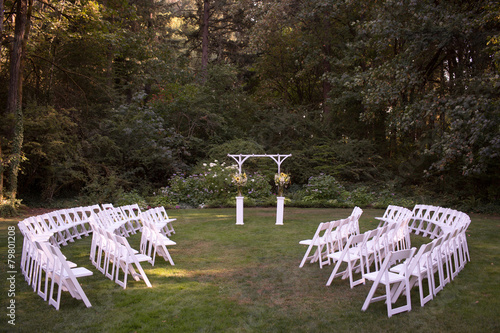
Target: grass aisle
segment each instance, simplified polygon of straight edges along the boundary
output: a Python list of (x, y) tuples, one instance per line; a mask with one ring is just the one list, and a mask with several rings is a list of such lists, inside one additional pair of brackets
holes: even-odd
[[(143, 282), (130, 281), (125, 291), (90, 265), (89, 254), (91, 236), (62, 248), (63, 253), (74, 262), (93, 271), (93, 276), (79, 279), (93, 307), (87, 309), (82, 302), (63, 293), (60, 312), (47, 304), (28, 286), (20, 272), (16, 276), (16, 328), (7, 323), (7, 245), (7, 227), (18, 223), (13, 219), (0, 219), (2, 299), (2, 321), (0, 329), (4, 331), (35, 332), (297, 332), (330, 332), (343, 330), (369, 332), (387, 331), (410, 332), (420, 331), (445, 332), (500, 332), (500, 216), (471, 215), (472, 223), (467, 233), (472, 260), (451, 283), (424, 307), (420, 307), (417, 287), (412, 290), (412, 311), (388, 318), (384, 302), (372, 303), (365, 313), (360, 310), (371, 284), (350, 289), (347, 280), (335, 279), (330, 287), (324, 286), (333, 268), (329, 266), (319, 269), (318, 264), (307, 264), (302, 268), (298, 267), (306, 248), (298, 244), (300, 240), (312, 237), (319, 222), (348, 217), (351, 209), (315, 209), (285, 208), (284, 226), (275, 226), (275, 210), (271, 208), (247, 208), (245, 212), (245, 225), (235, 226), (235, 209), (173, 210), (168, 213), (177, 220), (174, 226), (177, 233), (171, 237), (178, 244), (169, 249), (176, 266), (171, 266), (160, 257), (153, 268), (149, 263), (142, 264), (154, 288), (147, 288)], [(361, 232), (376, 227), (375, 216), (382, 216), (383, 210), (366, 209), (360, 221)], [(17, 231), (16, 244), (17, 266), (21, 257), (22, 237)], [(131, 246), (139, 249), (140, 235), (130, 237)], [(412, 246), (418, 246), (426, 240), (412, 236)]]

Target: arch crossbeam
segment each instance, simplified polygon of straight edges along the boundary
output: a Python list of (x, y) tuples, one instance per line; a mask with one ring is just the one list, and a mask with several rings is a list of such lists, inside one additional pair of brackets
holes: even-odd
[(236, 161), (238, 165), (239, 172), (241, 175), (242, 170), (242, 166), (245, 161), (249, 158), (254, 157), (268, 157), (274, 160), (276, 163), (278, 167), (278, 175), (281, 171), (281, 165), (285, 159), (293, 155), (289, 154), (284, 155), (280, 154), (228, 154), (228, 156), (232, 158)]

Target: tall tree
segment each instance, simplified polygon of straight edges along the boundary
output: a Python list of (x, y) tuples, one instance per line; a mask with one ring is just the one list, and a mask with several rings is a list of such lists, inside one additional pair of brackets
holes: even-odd
[(18, 0), (16, 9), (14, 41), (11, 54), (9, 90), (7, 105), (7, 113), (14, 115), (14, 126), (12, 134), (12, 148), (11, 159), (8, 172), (10, 198), (15, 199), (17, 195), (18, 177), (19, 169), (21, 161), (23, 140), (23, 107), (22, 103), (23, 91), (23, 72), (26, 44), (28, 38), (30, 25), (30, 12), (32, 4), (32, 0)]
[(209, 0), (204, 0), (203, 3), (202, 36), (202, 50), (201, 71), (201, 75), (203, 84), (206, 81), (208, 61), (209, 59), (209, 30), (210, 8), (210, 4)]
[(186, 40), (187, 52), (194, 59), (196, 68), (204, 69), (206, 65), (215, 64), (235, 64), (241, 68), (248, 64), (252, 57), (247, 48), (249, 36), (249, 29), (254, 23), (254, 21), (249, 13), (254, 2), (250, 0), (241, 1), (231, 0), (194, 0), (192, 10), (186, 10), (183, 17)]
[[(371, 54), (369, 66), (354, 76), (363, 91), (364, 119), (378, 119), (383, 113), (385, 134), (390, 140), (393, 162), (402, 161), (412, 152), (419, 156), (409, 172), (414, 180), (422, 179), (425, 171), (443, 180), (450, 176), (450, 180), (441, 184), (467, 188), (457, 184), (480, 184), (484, 182), (483, 176), (499, 167), (495, 157), (500, 153), (498, 128), (499, 124), (499, 93), (496, 87), (498, 74), (493, 62), (494, 56), (488, 42), (499, 30), (498, 13), (489, 1), (404, 1), (378, 2), (372, 5), (370, 18), (360, 25), (359, 35), (367, 37), (355, 46), (359, 49), (363, 49)], [(498, 184), (498, 177), (488, 177), (494, 184)], [(400, 175), (405, 176), (400, 167)]]
[[(4, 0), (0, 0), (0, 70), (1, 72), (2, 60), (2, 56), (3, 36), (4, 26), (3, 22), (4, 16)], [(1, 158), (1, 153), (0, 156)]]

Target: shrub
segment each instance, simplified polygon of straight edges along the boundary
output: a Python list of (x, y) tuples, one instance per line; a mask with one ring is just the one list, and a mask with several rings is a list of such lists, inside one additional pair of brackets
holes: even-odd
[(348, 193), (344, 188), (333, 176), (324, 174), (322, 174), (315, 176), (310, 177), (306, 186), (305, 184), (305, 195), (303, 199), (304, 201), (308, 201), (335, 200), (339, 202), (343, 202), (347, 197)]
[(348, 202), (352, 203), (353, 206), (368, 206), (374, 202), (376, 198), (376, 197), (375, 193), (371, 191), (368, 187), (364, 186), (359, 186), (361, 187), (356, 187), (353, 191), (349, 192), (349, 196), (347, 199)]
[(179, 175), (174, 174), (169, 181), (170, 185), (161, 189), (162, 195), (168, 197), (169, 204), (178, 205), (182, 204), (191, 207), (203, 207), (213, 201), (224, 201), (228, 198), (235, 195), (236, 188), (231, 186), (231, 174), (237, 170), (237, 166), (232, 165), (228, 166), (215, 160), (214, 162), (208, 163), (204, 163), (191, 175), (187, 176), (183, 174)]
[(91, 179), (89, 183), (83, 188), (82, 193), (82, 203), (87, 204), (105, 203), (114, 202), (118, 193), (122, 193), (122, 190), (119, 184), (121, 182), (119, 178), (114, 171), (108, 169), (109, 173), (107, 175), (95, 173), (96, 174), (91, 175)]
[(17, 210), (20, 206), (22, 200), (18, 199), (4, 199), (0, 198), (0, 217), (12, 217), (17, 215)]
[[(162, 188), (160, 195), (153, 197), (157, 201), (164, 201), (164, 205), (172, 206), (203, 207), (208, 206), (212, 207), (229, 206), (234, 205), (234, 198), (237, 193), (237, 187), (231, 181), (233, 174), (238, 172), (238, 165), (227, 165), (216, 160), (214, 162), (204, 163), (195, 169), (193, 174), (189, 175), (174, 175), (169, 181), (169, 186)], [(272, 187), (266, 177), (259, 173), (255, 172), (247, 175), (247, 184), (242, 190), (242, 194), (248, 198), (256, 205), (267, 202), (272, 195), (271, 191)]]
[(257, 172), (248, 175), (248, 180), (246, 189), (244, 190), (244, 194), (248, 197), (257, 200), (265, 200), (272, 195), (272, 187), (267, 178), (263, 175)]
[(117, 197), (114, 202), (115, 206), (119, 207), (120, 206), (135, 204), (138, 204), (141, 209), (146, 209), (148, 205), (147, 205), (146, 201), (141, 195), (136, 192), (138, 191), (133, 191), (125, 193), (123, 192), (117, 195)]
[(411, 209), (415, 205), (415, 201), (412, 199), (405, 198), (400, 195), (389, 189), (386, 189), (381, 191), (379, 195), (374, 201), (371, 205), (375, 208), (385, 209), (390, 205), (394, 205), (404, 207)]

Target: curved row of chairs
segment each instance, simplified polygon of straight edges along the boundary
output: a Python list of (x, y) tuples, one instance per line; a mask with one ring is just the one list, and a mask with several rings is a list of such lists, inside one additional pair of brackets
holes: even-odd
[[(413, 210), (393, 205), (387, 207), (382, 217), (376, 217), (380, 222), (377, 228), (360, 234), (359, 232), (347, 233), (343, 232), (338, 221), (320, 223), (313, 239), (298, 242), (303, 245), (314, 244), (316, 251), (314, 256), (309, 256), (310, 245), (300, 265), (301, 268), (308, 258), (310, 262), (320, 261), (320, 267), (331, 262), (335, 265), (327, 283), (328, 287), (336, 277), (349, 278), (351, 288), (373, 280), (373, 284), (362, 307), (363, 312), (367, 309), (370, 303), (382, 300), (386, 302), (389, 317), (400, 312), (411, 310), (410, 290), (418, 284), (421, 307), (432, 300), (443, 287), (456, 277), (470, 259), (465, 233), (471, 221), (467, 214), (451, 209), (425, 205), (416, 205)], [(432, 239), (429, 243), (421, 245), (419, 249), (411, 248), (410, 232)], [(393, 308), (394, 304), (403, 293), (406, 297), (406, 304)], [(380, 285), (385, 285), (385, 293), (380, 296), (374, 296)], [(352, 220), (354, 216), (360, 217), (360, 210), (356, 207), (350, 217), (344, 220)], [(328, 229), (324, 227), (325, 223), (336, 227)]]
[[(61, 291), (69, 291), (73, 298), (82, 299), (88, 308), (91, 304), (76, 278), (92, 275), (94, 273), (67, 260), (61, 252), (60, 247), (92, 234), (90, 257), (92, 263), (98, 270), (125, 289), (129, 273), (136, 280), (142, 279), (149, 288), (151, 285), (139, 262), (148, 261), (153, 265), (157, 253), (173, 265), (175, 265), (166, 247), (177, 244), (167, 237), (175, 233), (172, 223), (175, 219), (170, 219), (162, 206), (142, 212), (137, 204), (118, 207), (108, 204), (104, 204), (60, 210), (27, 218), (19, 222), (18, 226), (23, 236), (23, 246), (21, 260), (21, 271), (29, 285), (46, 301), (57, 309), (60, 307)], [(130, 247), (127, 236), (141, 232), (140, 252)]]

